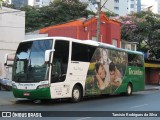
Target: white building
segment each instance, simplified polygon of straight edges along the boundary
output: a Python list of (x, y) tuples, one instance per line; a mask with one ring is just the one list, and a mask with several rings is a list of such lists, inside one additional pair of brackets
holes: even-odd
[(135, 51), (137, 50), (137, 44), (139, 43), (135, 42), (130, 42), (122, 40), (121, 41), (121, 48), (130, 50)]
[(4, 66), (4, 62), (5, 54), (8, 53), (15, 53), (15, 49), (16, 50), (18, 45), (20, 41), (24, 40), (25, 36), (25, 12), (13, 9), (2, 7), (2, 9), (0, 9), (0, 78), (2, 78), (6, 77), (10, 79), (11, 79), (11, 74), (9, 75), (6, 70)]
[(50, 2), (54, 1), (52, 0), (28, 0), (28, 4), (32, 6), (39, 7), (46, 6), (50, 4)]
[(15, 6), (15, 7), (19, 8), (25, 5), (28, 5), (38, 7), (46, 6), (50, 4), (50, 2), (54, 1), (52, 0), (11, 0), (11, 4), (14, 4)]
[[(101, 6), (103, 6), (102, 11), (109, 11), (116, 14), (120, 16), (124, 16), (131, 13), (136, 12), (137, 12), (137, 3), (140, 4), (136, 1), (138, 0), (108, 0), (106, 3), (106, 0), (101, 0)], [(95, 12), (97, 11), (96, 7), (97, 8), (96, 2), (100, 0), (82, 0), (80, 1), (89, 3), (89, 5), (88, 9), (93, 11)]]
[(105, 8), (109, 9), (109, 10), (114, 12), (115, 13), (120, 16), (124, 16), (128, 14), (130, 14), (136, 12), (137, 12), (137, 0), (107, 0), (109, 1), (105, 4)]
[(39, 30), (37, 30), (35, 31), (26, 33), (25, 36), (25, 40), (29, 39), (40, 38), (44, 37), (48, 37), (48, 34), (39, 34)]
[(147, 11), (152, 11), (153, 13), (160, 14), (160, 0), (149, 0), (151, 1), (147, 3), (146, 4), (144, 0), (141, 1), (143, 1), (142, 4), (142, 10)]

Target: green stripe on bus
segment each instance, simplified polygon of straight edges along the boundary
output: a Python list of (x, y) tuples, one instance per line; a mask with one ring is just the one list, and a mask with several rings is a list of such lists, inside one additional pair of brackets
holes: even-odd
[(44, 88), (32, 90), (24, 90), (12, 88), (14, 89), (12, 90), (15, 97), (18, 98), (22, 98), (35, 99), (35, 98), (38, 99), (51, 99), (50, 90), (49, 86), (48, 88)]

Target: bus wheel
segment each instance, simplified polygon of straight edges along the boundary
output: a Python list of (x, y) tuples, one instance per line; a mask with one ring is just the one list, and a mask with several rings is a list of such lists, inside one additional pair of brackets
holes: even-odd
[(132, 85), (129, 83), (127, 86), (126, 95), (128, 96), (132, 95)]
[(71, 100), (74, 104), (75, 103), (80, 101), (82, 97), (82, 93), (81, 88), (77, 85), (76, 84), (73, 88), (72, 92), (72, 96)]

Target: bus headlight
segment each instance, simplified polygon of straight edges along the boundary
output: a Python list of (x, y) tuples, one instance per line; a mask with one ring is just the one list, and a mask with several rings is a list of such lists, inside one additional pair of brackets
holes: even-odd
[(36, 88), (38, 89), (45, 88), (49, 87), (49, 84), (42, 84), (44, 85), (40, 85)]
[(18, 87), (14, 84), (12, 84), (12, 88), (18, 89), (16, 88)]

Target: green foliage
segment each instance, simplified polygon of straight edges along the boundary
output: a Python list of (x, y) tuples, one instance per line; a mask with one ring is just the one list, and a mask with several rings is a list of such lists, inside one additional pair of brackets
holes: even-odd
[(132, 42), (137, 42), (138, 44), (138, 50), (145, 51), (148, 49), (150, 49), (152, 52), (152, 54), (156, 55), (156, 52), (160, 44), (160, 15), (155, 14), (149, 11), (145, 12), (143, 11), (141, 12), (133, 14), (135, 15), (130, 15), (125, 18), (122, 18), (120, 19), (122, 23), (121, 32), (121, 38), (124, 40)]
[(2, 3), (2, 6), (15, 9), (15, 6), (12, 4), (7, 4), (10, 2), (7, 0), (0, 0), (0, 3)]
[(114, 13), (112, 13), (108, 11), (105, 12), (105, 13), (107, 17), (118, 16)]
[(41, 25), (41, 21), (40, 23), (41, 16), (40, 9), (34, 8), (36, 7), (28, 6), (23, 6), (25, 7), (21, 8), (21, 10), (26, 12), (25, 23), (26, 28), (26, 32), (32, 31), (38, 29)]
[(35, 30), (52, 25), (63, 23), (68, 21), (71, 20), (77, 19), (82, 17), (86, 17), (90, 14), (94, 14), (92, 13), (85, 8), (87, 8), (87, 4), (83, 3), (78, 0), (53, 0), (55, 1), (49, 4), (51, 5), (45, 7), (37, 8), (29, 6), (25, 6), (22, 8), (20, 9), (26, 11), (26, 32), (34, 31)]

